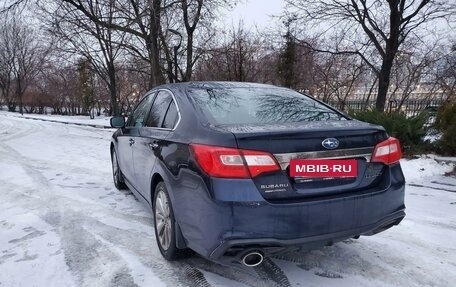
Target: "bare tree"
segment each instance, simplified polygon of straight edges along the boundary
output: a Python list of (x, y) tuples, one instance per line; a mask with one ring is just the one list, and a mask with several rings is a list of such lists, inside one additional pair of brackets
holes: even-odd
[[(132, 54), (148, 62), (150, 74), (149, 88), (165, 82), (164, 73), (168, 74), (168, 79), (177, 79), (177, 75), (172, 75), (170, 70), (171, 54), (177, 54), (177, 50), (171, 51), (168, 41), (172, 38), (169, 31), (175, 31), (182, 37), (186, 37), (184, 54), (186, 54), (185, 69), (178, 68), (183, 80), (190, 80), (193, 71), (193, 67), (198, 58), (199, 54), (195, 55), (195, 33), (201, 22), (210, 23), (216, 7), (231, 1), (217, 0), (152, 0), (148, 1), (140, 0), (122, 0), (118, 1), (106, 0), (93, 1), (71, 0), (62, 0), (74, 9), (80, 11), (86, 18), (100, 26), (129, 34), (131, 41), (129, 45), (125, 45)], [(109, 21), (99, 15), (92, 9), (93, 3), (104, 6), (112, 5), (113, 13), (115, 21)], [(179, 65), (176, 60), (174, 65)]]
[[(115, 30), (111, 27), (102, 25), (89, 19), (79, 10), (75, 9), (70, 5), (57, 1), (53, 5), (48, 4), (41, 6), (44, 13), (43, 21), (48, 24), (49, 31), (53, 37), (58, 37), (60, 44), (59, 49), (65, 53), (80, 55), (89, 61), (91, 66), (107, 87), (110, 95), (110, 113), (115, 115), (119, 114), (116, 72), (116, 67), (122, 52), (122, 47), (125, 42), (125, 32)], [(102, 5), (97, 1), (88, 1), (87, 6), (99, 19), (108, 23), (114, 23), (114, 1), (107, 2)]]
[[(210, 10), (211, 12), (210, 6), (216, 1), (194, 0), (183, 0), (179, 3), (182, 13), (182, 18), (185, 30), (186, 38), (186, 50), (185, 71), (182, 78), (183, 81), (190, 81), (192, 77), (193, 68), (195, 63), (198, 58), (194, 56), (194, 48), (195, 32), (198, 24), (201, 20), (203, 14), (205, 14), (208, 19), (211, 15)], [(205, 11), (202, 9), (205, 8)]]
[(37, 75), (40, 69), (43, 65), (49, 48), (42, 46), (35, 36), (32, 29), (23, 22), (18, 15), (13, 17), (5, 17), (0, 24), (2, 28), (0, 34), (0, 51), (2, 59), (1, 64), (1, 88), (6, 99), (10, 110), (14, 110), (18, 103), (20, 112), (23, 113), (23, 96), (30, 84)]
[[(124, 32), (130, 34), (132, 38), (140, 41), (142, 47), (146, 52), (146, 56), (141, 49), (132, 45), (130, 47), (134, 53), (136, 53), (147, 60), (149, 64), (150, 78), (149, 86), (154, 86), (165, 82), (160, 63), (160, 51), (159, 38), (162, 10), (163, 12), (162, 0), (155, 0), (147, 1), (135, 0), (131, 1), (123, 0), (119, 1), (105, 0), (95, 1), (67, 0), (62, 1), (81, 12), (84, 17), (99, 26), (106, 28)], [(112, 7), (114, 17), (106, 18), (99, 14), (93, 9), (94, 4), (106, 7)], [(118, 21), (111, 21), (115, 19)]]
[(430, 80), (436, 84), (437, 94), (441, 95), (441, 102), (456, 102), (456, 41), (454, 41), (451, 47), (444, 47), (437, 52), (438, 57), (436, 61), (434, 72)]
[(436, 47), (437, 43), (428, 46), (424, 46), (414, 45), (417, 42), (412, 42), (407, 45), (403, 45), (402, 49), (399, 50), (394, 62), (391, 73), (391, 80), (389, 96), (390, 105), (389, 109), (394, 109), (401, 110), (407, 100), (409, 100), (414, 92), (419, 92), (420, 87), (424, 86), (428, 92), (432, 92), (434, 90), (433, 85), (428, 84), (430, 74), (435, 65), (436, 57), (434, 50)]
[(8, 108), (9, 111), (15, 111), (17, 104), (12, 90), (13, 80), (13, 53), (11, 45), (9, 45), (9, 33), (7, 33), (6, 27), (7, 23), (5, 21), (1, 23), (2, 31), (0, 34), (0, 90), (1, 94), (0, 95), (3, 99)]
[(411, 34), (418, 34), (421, 28), (428, 26), (431, 22), (444, 17), (451, 17), (455, 15), (455, 3), (451, 0), (436, 1), (428, 0), (389, 0), (385, 1), (379, 0), (323, 0), (313, 1), (307, 0), (286, 0), (289, 6), (289, 11), (309, 24), (314, 24), (313, 29), (321, 31), (325, 34), (332, 33), (337, 34), (344, 39), (341, 46), (330, 46), (319, 50), (336, 54), (357, 55), (363, 59), (374, 71), (378, 79), (378, 90), (376, 102), (376, 109), (384, 110), (390, 82), (391, 70), (400, 47)]
[(221, 43), (217, 43), (212, 47), (208, 47), (207, 51), (196, 67), (195, 76), (198, 80), (215, 80), (238, 81), (256, 81), (261, 70), (259, 60), (266, 57), (261, 38), (246, 30), (241, 22), (237, 27), (225, 32), (218, 34), (216, 38), (223, 39)]
[(81, 106), (78, 98), (79, 84), (79, 75), (76, 67), (72, 67), (60, 66), (56, 64), (49, 64), (41, 71), (39, 76), (38, 87), (42, 95), (49, 98), (49, 103), (53, 113), (58, 114), (73, 115), (78, 114)]
[(362, 80), (366, 73), (366, 65), (359, 59), (354, 56), (348, 56), (342, 57), (338, 55), (319, 53), (315, 56), (316, 62), (314, 72), (316, 91), (315, 95), (325, 102), (330, 102), (337, 101), (340, 109), (345, 111), (346, 107), (347, 101), (354, 93), (360, 85)]

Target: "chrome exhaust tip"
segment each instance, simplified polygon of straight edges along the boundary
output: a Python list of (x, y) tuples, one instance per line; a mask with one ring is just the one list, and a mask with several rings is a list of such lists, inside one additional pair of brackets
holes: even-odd
[(243, 264), (248, 267), (254, 267), (259, 265), (263, 262), (264, 258), (264, 255), (259, 251), (255, 251), (253, 252), (249, 252), (245, 254), (242, 258), (242, 264)]

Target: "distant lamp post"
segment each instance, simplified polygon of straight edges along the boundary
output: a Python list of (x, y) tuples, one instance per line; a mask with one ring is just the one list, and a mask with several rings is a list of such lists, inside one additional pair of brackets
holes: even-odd
[(183, 37), (182, 37), (181, 33), (176, 30), (172, 29), (168, 29), (166, 30), (180, 37), (179, 43), (177, 45), (173, 46), (174, 62), (174, 70), (175, 82), (179, 81), (178, 80), (178, 71), (177, 54), (178, 50), (180, 47), (181, 46)]

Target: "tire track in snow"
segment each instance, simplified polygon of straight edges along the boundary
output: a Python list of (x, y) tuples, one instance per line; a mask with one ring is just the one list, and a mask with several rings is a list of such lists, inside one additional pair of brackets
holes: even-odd
[(204, 275), (201, 271), (196, 268), (185, 263), (182, 263), (185, 276), (186, 278), (190, 279), (189, 286), (202, 287), (211, 287), (211, 286), (207, 281)]
[[(93, 226), (97, 226), (92, 222), (97, 222), (96, 218), (84, 216), (81, 212), (94, 211), (91, 205), (85, 205), (85, 208), (79, 208), (73, 209), (78, 206), (78, 202), (73, 202), (73, 200), (59, 196), (56, 194), (50, 194), (49, 190), (39, 198), (39, 202), (36, 201), (36, 197), (32, 196), (31, 201), (26, 204), (28, 209), (38, 213), (41, 218), (56, 229), (56, 231), (60, 236), (65, 256), (67, 263), (71, 269), (80, 279), (80, 285), (85, 286), (91, 286), (90, 282), (86, 282), (86, 278), (91, 278), (94, 274), (92, 272), (94, 268), (87, 269), (88, 264), (94, 266), (104, 266), (103, 262), (107, 261), (111, 262), (109, 268), (103, 271), (102, 274), (110, 275), (111, 269), (117, 270), (110, 254), (109, 256), (109, 250), (104, 249), (104, 246), (97, 245), (80, 227), (86, 224)], [(101, 256), (104, 260), (99, 260), (92, 257), (92, 253)], [(100, 281), (105, 282), (111, 280), (102, 276), (98, 276)], [(133, 236), (132, 241), (139, 236), (144, 236), (144, 234), (139, 233)], [(131, 217), (125, 214), (125, 221)], [(30, 197), (29, 193), (22, 195)], [(111, 215), (118, 216), (113, 211)], [(111, 211), (108, 208), (104, 213)], [(22, 206), (24, 205), (23, 199), (21, 200)], [(101, 206), (95, 206), (98, 210)]]
[(0, 121), (0, 130), (2, 130), (1, 136), (2, 142), (13, 140), (19, 138), (36, 133), (43, 130), (44, 128), (43, 124), (36, 123), (30, 124), (32, 123), (27, 123), (27, 125), (22, 124), (16, 125), (14, 124), (14, 120), (9, 117), (6, 117), (0, 114), (0, 118), (1, 117), (7, 120), (3, 121)]
[[(139, 267), (138, 258), (144, 257), (144, 250), (130, 254), (128, 247), (124, 250), (120, 249), (106, 239), (101, 240), (99, 235), (80, 228), (86, 225), (93, 228), (102, 225), (95, 217), (88, 217), (83, 213), (84, 209), (97, 212), (108, 213), (116, 217), (120, 214), (110, 208), (102, 208), (94, 202), (91, 204), (85, 201), (83, 206), (72, 198), (65, 197), (63, 193), (56, 193), (54, 185), (38, 170), (32, 164), (37, 162), (24, 156), (6, 144), (0, 144), (6, 150), (6, 156), (2, 159), (9, 160), (22, 167), (35, 184), (36, 189), (29, 190), (42, 195), (38, 197), (40, 204), (36, 202), (37, 197), (26, 194), (21, 194), (28, 197), (29, 209), (36, 210), (39, 205), (38, 211), (46, 222), (55, 227), (62, 240), (64, 255), (73, 273), (78, 276), (80, 286), (88, 286), (92, 285), (90, 281), (95, 274), (99, 274), (98, 283), (107, 282), (121, 274), (119, 270), (133, 261), (136, 268), (129, 270), (137, 275), (137, 269), (146, 270), (140, 277), (153, 277), (157, 278), (161, 277), (168, 282), (174, 282), (176, 286), (187, 286), (190, 281), (193, 286), (210, 286), (205, 279), (203, 274), (198, 270), (187, 266), (185, 273), (180, 272), (178, 268), (170, 266), (162, 257), (147, 256), (146, 261), (147, 266), (143, 268)], [(30, 134), (22, 128), (23, 133), (11, 135), (10, 139), (19, 139)], [(110, 261), (109, 269), (96, 270), (93, 266), (104, 266), (103, 261)], [(139, 237), (144, 237), (144, 234), (133, 234), (130, 239), (130, 243), (134, 242)], [(124, 263), (120, 265), (115, 263), (116, 253)], [(126, 213), (123, 219), (127, 222), (132, 217)], [(155, 243), (154, 237), (149, 237), (150, 245)], [(123, 276), (124, 284), (130, 276)], [(105, 229), (95, 229), (108, 234)], [(97, 244), (93, 239), (98, 239), (102, 244)], [(159, 271), (160, 276), (156, 276), (153, 271)], [(92, 253), (97, 254), (100, 258), (93, 257)], [(119, 233), (118, 228), (115, 232)]]
[(263, 263), (255, 267), (255, 269), (262, 279), (263, 278), (264, 278), (273, 282), (276, 286), (281, 287), (290, 287), (291, 285), (287, 277), (284, 273), (270, 258), (266, 257), (263, 262)]
[(0, 142), (0, 147), (8, 153), (2, 157), (7, 158), (9, 158), (14, 162), (20, 165), (34, 181), (38, 183), (41, 187), (47, 188), (51, 187), (48, 180), (41, 172), (37, 170), (28, 163), (29, 160), (14, 149), (9, 146), (5, 144)]
[[(26, 206), (35, 212), (48, 223), (56, 229), (62, 241), (65, 257), (74, 274), (78, 276), (80, 285), (87, 286), (103, 282), (122, 282), (128, 285), (133, 284), (132, 279), (139, 280), (139, 286), (143, 277), (151, 274), (175, 286), (210, 286), (201, 270), (206, 271), (248, 286), (290, 286), (279, 268), (273, 263), (264, 269), (261, 276), (250, 273), (236, 268), (223, 266), (199, 257), (190, 258), (179, 262), (170, 263), (165, 261), (158, 252), (153, 235), (148, 238), (143, 234), (129, 230), (120, 230), (112, 226), (106, 225), (96, 218), (101, 216), (118, 217), (125, 221), (132, 220), (130, 214), (122, 214), (118, 211), (107, 206), (102, 206), (90, 199), (86, 201), (79, 201), (72, 197), (67, 197), (63, 191), (73, 192), (64, 187), (59, 187), (49, 180), (37, 166), (49, 166), (52, 172), (54, 162), (33, 159), (23, 155), (7, 144), (0, 142), (0, 146), (5, 150), (6, 154), (3, 159), (9, 161), (22, 167), (27, 173), (35, 184), (34, 189), (27, 189), (32, 194), (23, 194)], [(8, 140), (15, 140), (49, 128), (56, 130), (54, 126), (44, 126), (36, 124), (24, 123), (18, 118), (17, 125), (13, 123), (6, 128), (9, 134)], [(88, 170), (65, 164), (59, 164), (59, 172), (84, 173)], [(65, 125), (59, 125), (60, 133), (69, 134), (69, 127)], [(137, 269), (128, 267), (135, 260), (134, 265), (141, 264), (140, 269), (144, 272), (134, 273)], [(90, 281), (93, 276), (97, 277), (97, 273), (100, 280)], [(145, 251), (141, 245), (151, 247)], [(111, 262), (106, 267), (102, 262)], [(98, 258), (92, 257), (92, 253), (96, 254)], [(150, 254), (151, 250), (155, 250), (155, 254)], [(38, 199), (33, 193), (40, 195)], [(129, 269), (128, 274), (122, 273)], [(270, 275), (269, 271), (276, 272)], [(83, 127), (73, 127), (79, 129)]]
[[(114, 210), (97, 205), (93, 205), (85, 203), (83, 207), (80, 203), (71, 198), (65, 197), (55, 192), (53, 186), (44, 175), (30, 164), (33, 160), (23, 156), (12, 148), (5, 144), (0, 143), (1, 147), (6, 151), (3, 161), (9, 159), (11, 162), (22, 167), (30, 177), (34, 183), (35, 187), (30, 191), (40, 195), (37, 202), (37, 197), (33, 196), (20, 203), (28, 205), (28, 209), (38, 213), (42, 216), (44, 216), (44, 220), (54, 226), (59, 233), (63, 244), (66, 244), (65, 255), (68, 261), (69, 266), (73, 267), (72, 271), (83, 277), (85, 273), (92, 271), (92, 267), (86, 270), (87, 264), (91, 257), (90, 252), (83, 256), (81, 252), (87, 250), (99, 250), (94, 254), (106, 254), (107, 250), (103, 251), (102, 246), (95, 248), (92, 240), (86, 236), (75, 227), (81, 225), (81, 221), (84, 222), (84, 217), (82, 213), (86, 209), (94, 211), (93, 207), (97, 210), (105, 214), (107, 212), (117, 216)], [(22, 132), (9, 138), (19, 139), (22, 136), (30, 135), (28, 132)], [(80, 281), (81, 285), (91, 286), (84, 281)], [(49, 211), (54, 215), (54, 219), (49, 218)], [(104, 269), (103, 273), (109, 273), (110, 269)], [(103, 266), (102, 261), (94, 265)], [(101, 281), (111, 279), (109, 278), (100, 278)], [(11, 192), (10, 193), (17, 194), (17, 192)], [(106, 261), (110, 261), (108, 256)], [(76, 214), (71, 217), (70, 214)], [(92, 277), (89, 272), (89, 278)], [(26, 196), (29, 194), (21, 194)], [(96, 220), (94, 217), (90, 219)], [(22, 189), (19, 186), (18, 190)]]
[(226, 266), (218, 264), (198, 256), (199, 255), (194, 255), (196, 256), (183, 260), (183, 262), (205, 271), (218, 275), (222, 277), (242, 284), (247, 286), (258, 287), (262, 287), (277, 286), (275, 282), (272, 281), (265, 277), (261, 278), (255, 271), (253, 268), (241, 267)]
[(155, 237), (133, 232), (125, 232), (115, 227), (104, 224), (91, 217), (85, 217), (85, 227), (86, 231), (92, 234), (111, 248), (117, 253), (123, 253), (130, 255), (121, 257), (129, 259), (128, 263), (140, 264), (148, 268), (148, 273), (154, 273), (156, 277), (167, 283), (171, 286), (188, 286), (190, 277), (183, 271), (182, 263), (178, 262), (169, 262), (163, 259), (156, 246)]

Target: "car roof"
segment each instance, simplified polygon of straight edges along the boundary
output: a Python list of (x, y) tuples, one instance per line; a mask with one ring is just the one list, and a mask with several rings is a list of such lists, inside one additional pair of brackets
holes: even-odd
[(247, 82), (242, 82), (220, 81), (195, 81), (193, 82), (187, 82), (173, 83), (161, 85), (154, 88), (155, 89), (185, 89), (183, 90), (192, 89), (212, 89), (233, 88), (282, 88), (280, 87), (268, 84), (257, 83)]

